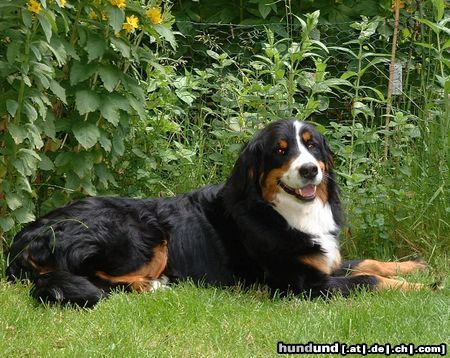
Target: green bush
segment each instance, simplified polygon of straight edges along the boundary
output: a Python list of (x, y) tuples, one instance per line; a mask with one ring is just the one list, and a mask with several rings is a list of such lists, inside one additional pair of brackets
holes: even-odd
[[(298, 38), (277, 39), (270, 29), (260, 51), (244, 63), (214, 48), (202, 53), (211, 65), (191, 69), (183, 59), (171, 59), (176, 42), (170, 26), (173, 21), (167, 6), (162, 15), (158, 2), (143, 7), (138, 3), (119, 0), (86, 2), (40, 1), (6, 1), (0, 5), (0, 81), (5, 84), (0, 89), (0, 171), (0, 226), (9, 238), (19, 226), (72, 198), (107, 193), (137, 197), (174, 195), (210, 183), (223, 182), (229, 173), (242, 145), (260, 128), (270, 121), (288, 117), (312, 120), (327, 137), (335, 154), (335, 164), (343, 190), (342, 196), (348, 212), (343, 244), (344, 252), (352, 256), (403, 257), (413, 252), (427, 258), (449, 245), (449, 204), (448, 136), (450, 105), (449, 64), (444, 55), (449, 47), (447, 23), (437, 0), (436, 18), (417, 20), (427, 28), (428, 44), (422, 43), (412, 50), (408, 90), (413, 99), (397, 102), (387, 127), (383, 116), (386, 90), (367, 85), (372, 76), (382, 70), (390, 55), (374, 51), (370, 41), (379, 34), (380, 18), (364, 19), (353, 25), (357, 39), (333, 48), (326, 48), (318, 35), (319, 12), (300, 17), (291, 14), (302, 30)], [(342, 75), (332, 74), (328, 62), (337, 52), (349, 55), (351, 59)], [(338, 116), (329, 110), (333, 100), (349, 103), (348, 112)], [(389, 146), (388, 156), (383, 156), (386, 142)]]
[(151, 72), (165, 71), (160, 62), (159, 48), (165, 41), (175, 46), (173, 34), (170, 28), (172, 20), (168, 9), (162, 14), (159, 2), (143, 7), (137, 2), (120, 0), (72, 1), (61, 0), (37, 1), (10, 0), (0, 3), (0, 99), (0, 214), (0, 229), (5, 233), (17, 225), (32, 221), (41, 208), (45, 211), (79, 195), (94, 195), (116, 185), (116, 167), (125, 150), (125, 142), (133, 120), (147, 118), (147, 108), (153, 105), (146, 101), (146, 93), (141, 80)]

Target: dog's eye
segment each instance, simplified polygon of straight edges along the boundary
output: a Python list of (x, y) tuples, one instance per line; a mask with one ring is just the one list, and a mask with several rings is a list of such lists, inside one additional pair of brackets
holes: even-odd
[(307, 148), (310, 149), (317, 147), (315, 146), (317, 145), (313, 142), (308, 142), (307, 144)]
[(280, 155), (285, 155), (286, 153), (286, 148), (278, 148), (277, 150), (277, 154)]

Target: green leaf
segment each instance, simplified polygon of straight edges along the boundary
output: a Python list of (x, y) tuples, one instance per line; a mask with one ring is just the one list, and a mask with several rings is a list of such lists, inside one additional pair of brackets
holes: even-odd
[(176, 42), (175, 37), (172, 30), (163, 25), (153, 25), (153, 27), (157, 32), (160, 36), (161, 36), (167, 41), (168, 41), (173, 49), (176, 50), (177, 46)]
[(42, 121), (40, 125), (44, 133), (49, 137), (53, 139), (56, 139), (55, 117), (51, 111), (47, 111), (46, 119)]
[(106, 8), (106, 13), (107, 11), (109, 25), (113, 28), (114, 32), (119, 32), (122, 30), (122, 26), (125, 20), (125, 12), (117, 7), (109, 5)]
[(83, 153), (78, 153), (77, 155), (73, 156), (72, 166), (72, 170), (77, 174), (80, 179), (89, 176), (90, 171), (93, 167), (93, 161), (91, 153), (85, 152), (81, 152)]
[(49, 86), (51, 90), (63, 103), (67, 104), (66, 98), (66, 94), (65, 90), (59, 83), (54, 80), (51, 80), (50, 82), (50, 86)]
[(18, 223), (23, 224), (31, 222), (35, 220), (35, 216), (32, 211), (32, 209), (24, 206), (13, 212), (13, 215), (16, 219)]
[(26, 123), (25, 128), (27, 133), (27, 137), (30, 141), (31, 146), (34, 148), (38, 149), (42, 148), (44, 144), (41, 137), (39, 128), (34, 124), (32, 123)]
[(112, 145), (111, 141), (108, 137), (106, 132), (104, 130), (100, 130), (100, 133), (99, 142), (102, 147), (106, 152), (110, 152), (111, 150), (111, 145)]
[(434, 45), (429, 43), (424, 43), (418, 42), (415, 44), (428, 49), (434, 50)]
[(444, 14), (445, 7), (444, 0), (432, 0), (434, 11), (435, 19), (436, 21), (440, 21), (443, 18)]
[(3, 232), (7, 232), (11, 229), (13, 228), (14, 224), (14, 220), (10, 217), (1, 217), (0, 220), (0, 226), (3, 231)]
[(123, 137), (121, 136), (117, 133), (113, 138), (113, 151), (114, 151), (116, 155), (121, 156), (124, 154), (125, 149)]
[(83, 148), (88, 149), (95, 145), (98, 141), (100, 136), (100, 132), (97, 126), (91, 123), (86, 122), (82, 121), (78, 121), (73, 125), (72, 130), (77, 140), (83, 147)]
[(80, 179), (74, 172), (70, 171), (67, 173), (66, 174), (66, 180), (65, 187), (70, 190), (79, 190), (80, 184)]
[(130, 58), (130, 53), (131, 49), (129, 45), (127, 43), (120, 39), (114, 38), (116, 37), (111, 37), (110, 39), (111, 43), (122, 55), (124, 57), (128, 59)]
[(97, 93), (91, 90), (80, 90), (76, 92), (75, 99), (75, 103), (77, 109), (81, 115), (95, 111), (100, 107), (101, 102), (100, 98)]
[(421, 18), (417, 18), (418, 21), (426, 25), (437, 35), (440, 33), (440, 29), (439, 26), (438, 26), (432, 22), (426, 19)]
[(175, 92), (177, 96), (177, 97), (190, 106), (192, 104), (196, 97), (189, 91), (185, 89), (178, 90), (178, 88)]
[(102, 116), (109, 122), (115, 126), (119, 125), (120, 115), (117, 106), (112, 98), (105, 96), (102, 102), (100, 109)]
[(352, 77), (355, 76), (357, 76), (357, 73), (353, 71), (348, 71), (344, 73), (339, 77), (343, 80), (347, 80)]
[(24, 24), (27, 28), (31, 28), (33, 21), (32, 14), (28, 11), (21, 11), (22, 16), (22, 20)]
[(137, 112), (140, 119), (145, 119), (146, 115), (146, 112), (144, 107), (142, 103), (132, 96), (127, 96), (127, 97), (132, 108)]
[(62, 41), (54, 35), (51, 40), (50, 44), (46, 44), (46, 47), (54, 54), (59, 66), (61, 66), (65, 64), (67, 60), (67, 54), (66, 47)]
[(15, 144), (19, 144), (22, 143), (27, 136), (26, 130), (22, 127), (18, 126), (13, 123), (9, 123), (8, 128), (8, 130), (10, 134), (13, 139)]
[(125, 88), (134, 95), (135, 98), (143, 103), (145, 102), (145, 94), (143, 88), (142, 88), (137, 80), (129, 76), (124, 76), (123, 79), (123, 83)]
[(54, 170), (55, 167), (53, 163), (49, 157), (45, 154), (43, 153), (39, 153), (41, 160), (39, 164), (39, 169), (46, 171), (49, 171)]
[(37, 168), (37, 165), (40, 158), (38, 154), (32, 150), (23, 148), (18, 151), (16, 159), (12, 160), (12, 164), (17, 171), (24, 176), (29, 176), (34, 174)]
[[(258, 10), (261, 15), (263, 19), (267, 19), (265, 18), (270, 14), (271, 10), (271, 6), (266, 4), (266, 0), (261, 1), (263, 2), (259, 2), (258, 6)], [(267, 2), (269, 2), (268, 0)]]
[(6, 52), (6, 56), (8, 63), (12, 64), (16, 59), (18, 54), (20, 53), (22, 43), (19, 41), (12, 41), (8, 46)]
[(43, 13), (38, 13), (40, 14), (37, 14), (38, 19), (41, 26), (45, 35), (47, 42), (49, 43), (51, 39), (52, 35), (52, 27), (47, 18)]
[(7, 100), (6, 101), (6, 107), (9, 114), (13, 117), (15, 116), (18, 107), (18, 103), (15, 100), (9, 99)]
[(33, 191), (31, 187), (30, 183), (27, 177), (23, 176), (20, 176), (16, 179), (15, 188), (18, 192), (20, 191), (24, 191), (31, 194)]
[(111, 94), (103, 97), (102, 103), (100, 107), (100, 111), (103, 117), (110, 123), (115, 126), (119, 125), (120, 115), (119, 109), (126, 111), (130, 111), (130, 106), (128, 103), (127, 99), (119, 95), (115, 94)]
[(70, 152), (61, 152), (63, 153), (59, 153), (55, 159), (54, 163), (56, 167), (63, 167), (68, 165), (72, 160), (72, 156), (76, 154), (74, 154)]
[(34, 122), (38, 117), (38, 114), (35, 108), (27, 101), (24, 104), (23, 110), (25, 115), (30, 122)]
[(5, 196), (8, 207), (12, 210), (15, 210), (22, 206), (22, 202), (20, 197), (17, 194), (13, 193), (7, 193)]
[(40, 51), (39, 47), (33, 44), (30, 44), (30, 48), (33, 53), (38, 61), (41, 61), (42, 57), (42, 55)]
[(96, 66), (83, 64), (79, 62), (74, 62), (72, 66), (71, 65), (70, 76), (70, 83), (72, 86), (78, 83), (86, 80), (92, 76), (96, 71)]
[(441, 49), (442, 51), (450, 47), (450, 38), (442, 45)]
[(114, 184), (112, 185), (117, 186), (117, 182), (115, 181), (114, 177), (107, 167), (104, 164), (100, 163), (102, 164), (97, 164), (95, 167), (95, 172), (98, 179), (102, 185), (106, 188), (108, 188), (109, 183)]
[(102, 57), (104, 53), (107, 46), (105, 39), (101, 37), (94, 34), (90, 33), (86, 44), (85, 49), (88, 54), (88, 62), (90, 62), (95, 59)]
[(115, 66), (109, 65), (105, 65), (100, 67), (98, 72), (106, 90), (110, 92), (114, 91), (115, 87), (116, 87), (120, 80), (120, 76), (121, 72), (118, 71)]

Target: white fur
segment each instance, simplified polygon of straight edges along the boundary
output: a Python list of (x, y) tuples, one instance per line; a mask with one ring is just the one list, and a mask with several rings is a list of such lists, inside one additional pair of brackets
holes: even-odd
[(170, 288), (168, 284), (169, 282), (169, 281), (168, 277), (162, 275), (157, 279), (151, 280), (150, 283), (151, 289), (150, 287), (150, 292), (153, 292), (159, 289), (166, 289)]
[[(335, 234), (331, 233), (338, 231), (329, 203), (323, 203), (321, 199), (317, 197), (311, 201), (302, 201), (280, 189), (273, 202), (274, 208), (279, 214), (283, 216), (291, 227), (311, 235), (314, 242), (320, 245), (325, 254), (330, 271), (335, 264), (340, 261), (339, 245)], [(281, 177), (281, 181), (292, 188), (300, 188), (308, 184), (319, 185), (323, 178), (323, 174), (318, 162), (302, 143), (300, 139), (301, 122), (295, 121), (294, 127), (299, 153), (298, 157), (294, 160), (287, 172)], [(301, 165), (310, 162), (315, 163), (319, 168), (317, 176), (314, 180), (306, 181), (299, 176), (299, 168)]]
[[(283, 175), (281, 178), (282, 182), (292, 188), (299, 188), (303, 187), (308, 184), (319, 185), (323, 178), (323, 174), (320, 168), (319, 164), (317, 160), (308, 150), (303, 144), (300, 139), (300, 131), (303, 125), (300, 121), (294, 121), (294, 129), (299, 153), (297, 157), (294, 159), (289, 168)], [(300, 177), (299, 172), (299, 168), (306, 163), (313, 163), (319, 168), (318, 173), (314, 180), (306, 180)]]
[(335, 264), (340, 261), (339, 245), (335, 234), (330, 233), (339, 230), (333, 218), (332, 212), (329, 203), (323, 203), (317, 196), (313, 201), (307, 202), (301, 201), (281, 190), (277, 193), (273, 204), (276, 211), (285, 218), (289, 225), (293, 228), (311, 235), (313, 240), (316, 244), (320, 245), (327, 259), (328, 266), (331, 271)]

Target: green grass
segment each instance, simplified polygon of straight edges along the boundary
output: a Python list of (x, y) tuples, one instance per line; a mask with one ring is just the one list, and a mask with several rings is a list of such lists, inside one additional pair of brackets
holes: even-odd
[[(116, 293), (90, 310), (54, 306), (48, 307), (38, 304), (28, 295), (29, 287), (25, 285), (14, 285), (0, 281), (0, 352), (2, 356), (64, 356), (75, 357), (100, 356), (135, 357), (139, 356), (176, 357), (222, 356), (229, 357), (256, 357), (275, 356), (277, 342), (296, 343), (335, 343), (402, 343), (427, 344), (449, 343), (450, 331), (450, 293), (447, 288), (437, 292), (426, 291), (405, 293), (390, 291), (376, 293), (362, 292), (347, 299), (338, 297), (329, 301), (319, 300), (307, 301), (296, 298), (271, 299), (264, 290), (252, 290), (245, 292), (235, 289), (198, 288), (188, 283), (178, 285), (169, 290), (148, 294)], [(433, 278), (426, 274), (416, 275), (415, 280), (430, 282)]]

